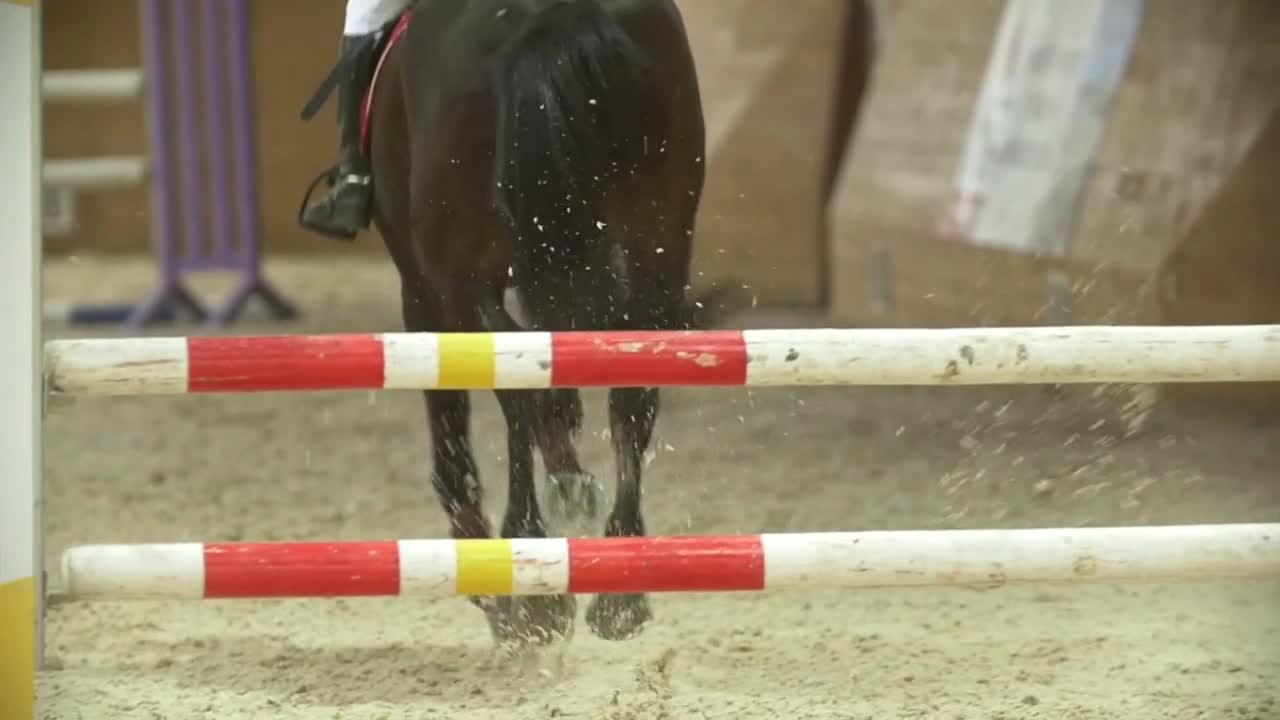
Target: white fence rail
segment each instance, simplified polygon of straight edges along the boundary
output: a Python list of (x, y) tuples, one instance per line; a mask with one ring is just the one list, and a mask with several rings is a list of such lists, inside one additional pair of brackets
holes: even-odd
[(42, 97), (44, 102), (73, 103), (88, 103), (135, 100), (141, 96), (145, 85), (144, 76), (141, 70), (136, 68), (118, 68), (120, 69), (46, 71), (42, 73)]

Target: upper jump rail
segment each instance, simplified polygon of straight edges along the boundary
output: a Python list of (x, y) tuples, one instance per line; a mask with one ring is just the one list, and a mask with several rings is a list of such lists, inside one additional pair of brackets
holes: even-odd
[(526, 389), (554, 387), (693, 386), (939, 385), (1135, 383), (1280, 382), (1280, 325), (1231, 325), (1227, 326), (1094, 326), (946, 329), (835, 329), (469, 333), (407, 333), (52, 340), (45, 344), (46, 388), (53, 395), (132, 395), (376, 389)]

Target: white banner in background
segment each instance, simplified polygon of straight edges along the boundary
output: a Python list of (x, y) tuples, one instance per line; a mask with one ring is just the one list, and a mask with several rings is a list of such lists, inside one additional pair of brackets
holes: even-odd
[(951, 199), (938, 229), (946, 237), (985, 246), (1056, 257), (1065, 256), (1090, 163), (1106, 124), (1108, 105), (1124, 71), (1141, 19), (1144, 0), (1008, 0), (976, 105)]

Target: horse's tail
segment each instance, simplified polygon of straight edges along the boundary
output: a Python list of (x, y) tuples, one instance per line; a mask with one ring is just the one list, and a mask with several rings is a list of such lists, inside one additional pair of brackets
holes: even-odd
[(627, 114), (646, 111), (643, 73), (649, 59), (597, 0), (557, 3), (529, 17), (520, 32), (508, 42), (497, 66), (497, 95), (496, 200), (513, 233), (513, 281), (534, 322), (542, 326), (587, 327), (606, 321), (627, 278), (621, 251), (610, 248), (606, 198), (617, 176), (635, 172), (643, 138), (627, 138), (624, 129), (635, 122)]

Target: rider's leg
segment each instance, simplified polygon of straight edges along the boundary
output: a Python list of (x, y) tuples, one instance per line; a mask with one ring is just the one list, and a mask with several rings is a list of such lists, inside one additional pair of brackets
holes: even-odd
[(326, 235), (350, 239), (369, 225), (372, 197), (369, 166), (360, 146), (360, 121), (362, 102), (372, 75), (377, 33), (397, 17), (408, 4), (408, 0), (348, 0), (344, 23), (341, 52), (348, 65), (337, 86), (339, 146), (337, 175), (334, 184), (326, 196), (304, 210), (302, 218), (304, 226)]

